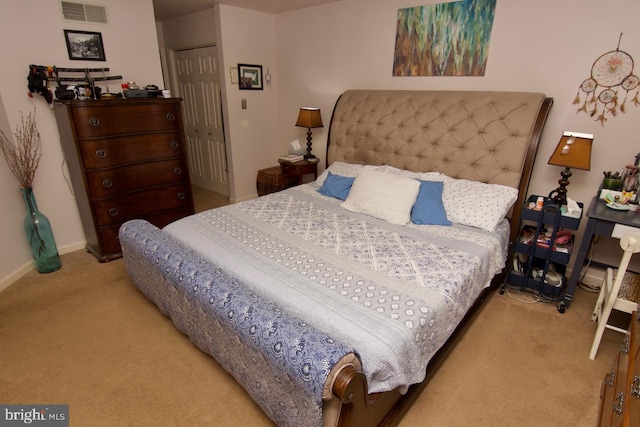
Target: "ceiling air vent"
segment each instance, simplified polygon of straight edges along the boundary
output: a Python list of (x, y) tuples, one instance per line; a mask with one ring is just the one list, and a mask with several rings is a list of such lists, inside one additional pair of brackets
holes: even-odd
[(100, 23), (107, 23), (106, 9), (104, 6), (100, 6), (73, 2), (62, 1), (61, 3), (64, 19), (78, 21)]

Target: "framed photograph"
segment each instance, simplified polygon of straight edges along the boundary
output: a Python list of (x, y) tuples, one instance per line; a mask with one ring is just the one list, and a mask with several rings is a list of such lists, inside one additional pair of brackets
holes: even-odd
[(64, 30), (64, 34), (70, 61), (71, 60), (79, 60), (102, 61), (106, 60), (101, 33), (97, 32), (91, 32), (71, 30)]
[(263, 90), (263, 81), (262, 66), (260, 65), (238, 64), (238, 76), (239, 88), (242, 90)]

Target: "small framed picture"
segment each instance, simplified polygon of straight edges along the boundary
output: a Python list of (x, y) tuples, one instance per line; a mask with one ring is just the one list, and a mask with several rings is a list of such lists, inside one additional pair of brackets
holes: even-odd
[(72, 60), (106, 61), (101, 32), (91, 32), (71, 30), (64, 30), (64, 34), (68, 52), (69, 59)]
[(262, 66), (260, 65), (238, 64), (238, 76), (239, 88), (242, 90), (263, 90), (263, 81)]

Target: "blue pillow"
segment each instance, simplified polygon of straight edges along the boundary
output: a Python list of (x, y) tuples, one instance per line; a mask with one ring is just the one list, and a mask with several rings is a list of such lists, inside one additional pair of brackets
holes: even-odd
[(411, 213), (411, 222), (415, 224), (448, 225), (452, 223), (447, 219), (447, 215), (442, 201), (443, 183), (435, 181), (427, 181), (419, 180), (420, 184), (419, 192)]
[(354, 177), (344, 177), (339, 175), (335, 175), (329, 172), (323, 184), (318, 192), (324, 195), (337, 198), (341, 200), (345, 200), (350, 192), (352, 186), (355, 179)]

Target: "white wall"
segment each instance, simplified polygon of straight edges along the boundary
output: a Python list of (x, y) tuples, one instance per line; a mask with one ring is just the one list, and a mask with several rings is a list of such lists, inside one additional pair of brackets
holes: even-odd
[[(591, 171), (574, 170), (567, 196), (588, 205), (600, 183), (603, 170), (618, 170), (633, 161), (640, 148), (637, 135), (640, 108), (627, 103), (627, 113), (608, 120), (603, 126), (585, 113), (576, 114), (577, 107), (571, 104), (582, 81), (589, 77), (593, 62), (604, 53), (616, 49), (620, 32), (624, 33), (620, 49), (629, 53), (637, 63), (640, 59), (640, 31), (636, 21), (640, 11), (640, 3), (636, 0), (538, 0), (499, 0), (497, 4), (485, 77), (393, 77), (392, 73), (397, 11), (402, 8), (440, 2), (435, 0), (343, 0), (331, 4), (276, 15), (276, 26), (279, 76), (278, 109), (278, 142), (283, 152), (288, 141), (294, 138), (304, 139), (304, 130), (293, 126), (298, 108), (304, 105), (314, 105), (322, 108), (324, 125), (329, 124), (333, 106), (340, 93), (350, 88), (430, 90), (437, 89), (532, 91), (542, 92), (554, 98), (554, 104), (547, 122), (534, 170), (530, 193), (545, 195), (558, 186), (561, 167), (547, 165), (547, 161), (564, 130), (592, 133), (595, 137)], [(327, 127), (313, 130), (314, 151), (324, 162)], [(585, 219), (580, 226), (582, 231), (586, 223)]]
[(165, 84), (166, 88), (172, 90), (173, 96), (181, 96), (176, 85), (176, 80), (175, 71), (173, 65), (174, 58), (173, 53), (178, 50), (188, 49), (207, 46), (216, 45), (215, 22), (214, 8), (200, 12), (157, 23), (158, 42), (159, 44)]
[[(601, 54), (615, 49), (621, 32), (625, 33), (620, 48), (640, 60), (640, 40), (637, 23), (640, 7), (638, 0), (537, 0), (498, 0), (486, 73), (484, 77), (391, 77), (397, 9), (439, 2), (434, 0), (344, 0), (321, 6), (274, 15), (221, 5), (215, 7), (215, 38), (223, 59), (225, 122), (233, 201), (255, 196), (256, 170), (276, 164), (277, 157), (286, 151), (288, 142), (295, 138), (304, 141), (306, 130), (294, 126), (299, 106), (321, 106), (326, 127), (338, 94), (351, 88), (509, 90), (541, 91), (555, 99), (538, 155), (530, 193), (546, 194), (556, 187), (561, 168), (545, 164), (564, 129), (595, 134), (591, 172), (574, 170), (568, 196), (588, 204), (598, 187), (602, 170), (619, 170), (639, 152), (634, 123), (640, 120), (640, 108), (628, 104), (626, 113), (610, 119), (603, 127), (571, 104), (581, 82), (589, 76), (592, 64)], [(38, 106), (38, 126), (43, 137), (44, 157), (36, 178), (36, 195), (40, 207), (51, 220), (60, 250), (79, 248), (84, 240), (74, 200), (63, 177), (62, 155), (56, 125), (42, 97), (26, 97), (27, 64), (34, 63), (63, 66), (109, 66), (112, 71), (140, 84), (163, 84), (156, 33), (166, 40), (165, 28), (155, 29), (151, 0), (103, 0), (109, 9), (109, 25), (67, 23), (62, 20), (57, 0), (0, 0), (0, 52), (5, 60), (0, 68), (0, 90), (12, 132), (21, 113)], [(0, 286), (31, 262), (22, 229), (23, 208), (20, 193), (4, 163), (0, 161), (0, 260)], [(69, 61), (62, 32), (64, 28), (103, 32), (107, 63)], [(272, 86), (262, 91), (241, 91), (229, 82), (229, 69), (239, 63), (260, 64), (272, 74)], [(193, 45), (209, 42), (211, 16), (209, 12), (176, 23), (190, 38), (175, 42)], [(323, 168), (327, 128), (313, 129), (314, 153), (320, 157)], [(247, 100), (248, 110), (240, 109), (242, 98)], [(203, 21), (195, 26), (193, 19)]]
[[(223, 108), (226, 140), (229, 165), (231, 201), (245, 200), (257, 196), (256, 183), (257, 170), (277, 165), (277, 159), (282, 153), (278, 140), (278, 93), (280, 86), (277, 76), (275, 15), (222, 5), (215, 7), (218, 15), (218, 27), (219, 54), (222, 58), (223, 98), (226, 102)], [(229, 71), (240, 63), (245, 64), (262, 65), (264, 74), (268, 71), (273, 77), (271, 86), (264, 83), (264, 90), (239, 90), (238, 84), (232, 86)], [(247, 109), (241, 109), (241, 99), (246, 99)]]
[[(63, 20), (58, 0), (0, 0), (0, 56), (3, 60), (0, 69), (0, 92), (8, 120), (8, 128), (0, 122), (3, 132), (13, 132), (20, 121), (20, 112), (27, 113), (36, 107), (37, 124), (43, 142), (43, 156), (35, 178), (34, 189), (39, 208), (50, 219), (59, 251), (62, 253), (84, 247), (84, 237), (75, 201), (65, 178), (66, 174), (57, 126), (52, 112), (42, 96), (36, 94), (31, 98), (27, 96), (28, 64), (51, 65), (62, 67), (110, 67), (109, 75), (122, 75), (126, 81), (134, 81), (143, 86), (150, 84), (162, 84), (162, 79), (152, 2), (151, 0), (100, 0), (100, 4), (107, 6), (109, 24), (93, 24)], [(17, 183), (9, 172), (4, 159), (0, 159), (0, 258), (0, 290), (33, 264), (21, 223), (26, 213)], [(102, 33), (107, 62), (69, 60), (62, 29), (98, 32)], [(110, 83), (111, 92), (119, 90), (120, 81)]]
[[(161, 22), (158, 31), (161, 48), (166, 60), (165, 71), (173, 83), (171, 51), (207, 45), (216, 45), (220, 61), (223, 98), (223, 114), (225, 122), (225, 135), (229, 168), (230, 200), (234, 202), (256, 197), (256, 170), (275, 165), (280, 153), (277, 141), (277, 85), (265, 86), (263, 91), (240, 91), (237, 84), (231, 84), (230, 73), (236, 74), (237, 63), (244, 63), (261, 65), (272, 74), (276, 72), (275, 15), (222, 5), (205, 11)], [(241, 110), (241, 99), (247, 99), (247, 110)], [(171, 88), (178, 94), (177, 89)]]
[(163, 29), (164, 47), (170, 49), (181, 49), (199, 47), (211, 45), (216, 43), (214, 10), (213, 7), (204, 11), (164, 21), (161, 24)]

